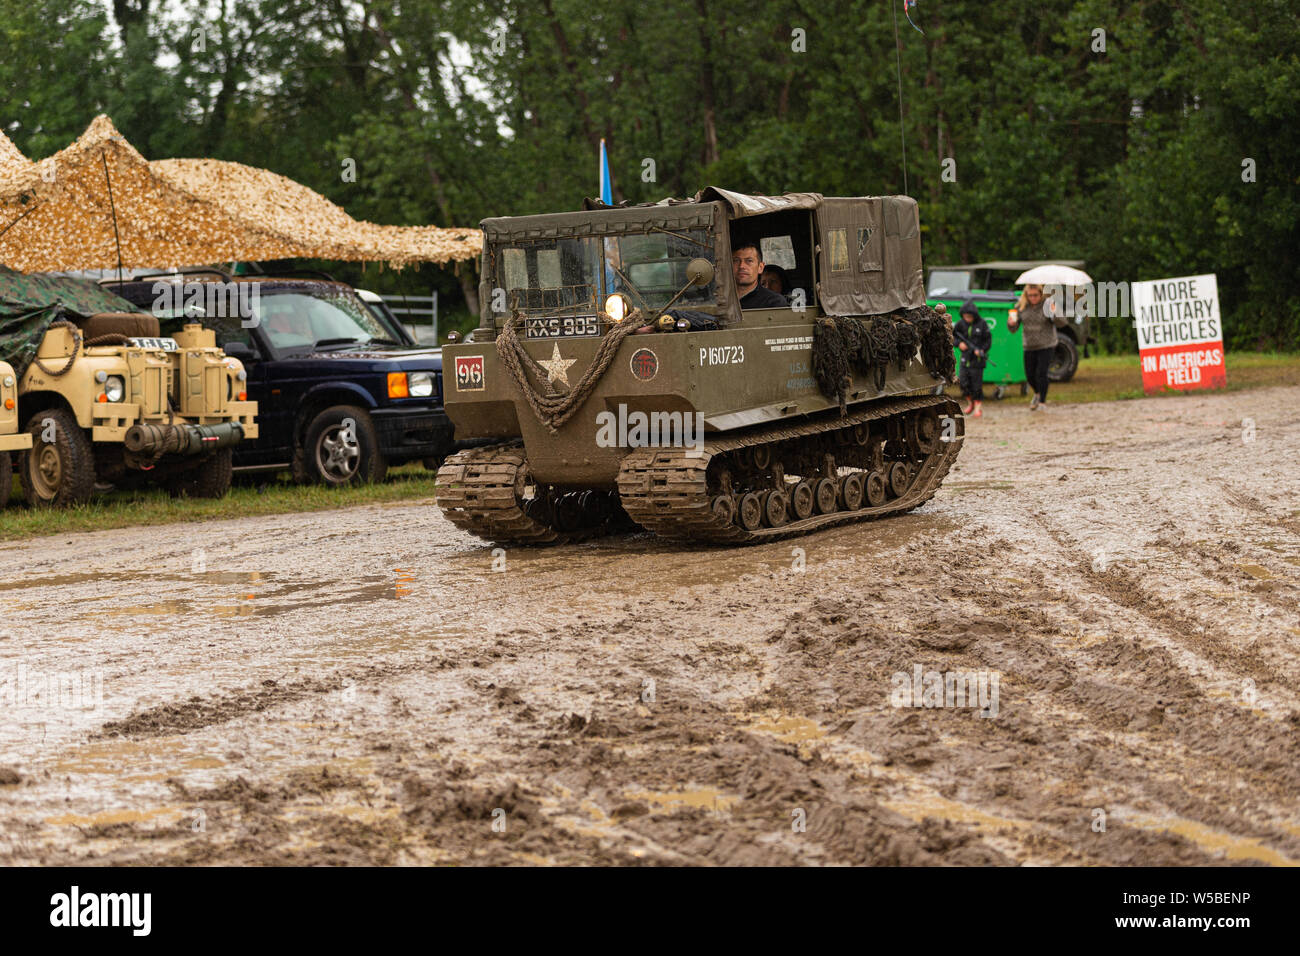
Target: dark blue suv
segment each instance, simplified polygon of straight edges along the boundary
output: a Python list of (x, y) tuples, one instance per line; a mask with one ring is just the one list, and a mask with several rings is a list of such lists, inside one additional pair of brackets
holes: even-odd
[(187, 321), (198, 321), (215, 332), (218, 345), (246, 366), (248, 399), (258, 401), (259, 438), (241, 443), (234, 449), (234, 467), (245, 470), (291, 469), (296, 480), (338, 485), (382, 480), (389, 466), (417, 460), (433, 470), (454, 447), (453, 426), (443, 410), (441, 349), (419, 346), (401, 325), (373, 311), (344, 283), (316, 279), (229, 276), (217, 270), (194, 270), (109, 284), (113, 292), (158, 317), (164, 337)]

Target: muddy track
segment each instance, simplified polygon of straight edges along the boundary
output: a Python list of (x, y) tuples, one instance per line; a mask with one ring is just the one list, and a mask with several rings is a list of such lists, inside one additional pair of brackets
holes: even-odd
[[(1279, 865), (1300, 862), (1300, 474), (1300, 427), (1286, 415), (1300, 388), (1059, 408), (1041, 416), (989, 403), (937, 496), (913, 513), (746, 548), (678, 548), (640, 533), (543, 548), (507, 548), (503, 556), (443, 519), (432, 502), (60, 537), (0, 550), (0, 690), (16, 697), (0, 730), (0, 863), (415, 864), (912, 864)], [(898, 695), (929, 674), (997, 678), (997, 696), (906, 707)], [(1256, 441), (1243, 444), (1237, 422), (1255, 419)]]

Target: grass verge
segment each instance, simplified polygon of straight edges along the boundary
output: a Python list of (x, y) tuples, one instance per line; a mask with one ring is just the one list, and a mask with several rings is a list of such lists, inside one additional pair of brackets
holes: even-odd
[(358, 505), (433, 498), (436, 475), (415, 463), (391, 469), (387, 480), (380, 484), (334, 488), (315, 485), (301, 486), (291, 483), (287, 473), (271, 476), (238, 476), (230, 494), (223, 499), (174, 499), (160, 489), (97, 493), (87, 505), (69, 509), (35, 510), (25, 507), (16, 478), (10, 504), (0, 512), (0, 541), (64, 533), (184, 522), (337, 509)]
[[(1050, 384), (1048, 398), (1050, 403), (1076, 403), (1125, 400), (1147, 397), (1143, 390), (1139, 355), (1101, 355), (1081, 359), (1078, 371), (1071, 382)], [(1227, 391), (1282, 385), (1300, 385), (1300, 354), (1241, 352), (1228, 352), (1226, 356)], [(1003, 403), (1028, 403), (1029, 399), (1019, 395), (1019, 385), (1010, 385)], [(1200, 391), (1183, 392), (1168, 390), (1160, 394), (1169, 397), (1204, 394)], [(992, 399), (992, 386), (986, 381), (985, 388), (986, 398)]]

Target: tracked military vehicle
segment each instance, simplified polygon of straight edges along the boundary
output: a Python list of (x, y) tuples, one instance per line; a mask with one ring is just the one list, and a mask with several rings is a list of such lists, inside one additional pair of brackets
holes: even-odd
[(0, 267), (0, 357), (15, 364), (17, 420), (26, 431), (26, 448), (19, 455), (19, 477), (26, 501), (33, 506), (64, 506), (87, 502), (99, 481), (121, 486), (152, 481), (176, 495), (219, 497), (229, 489), (232, 474), (231, 449), (237, 442), (257, 437), (256, 403), (246, 400), (246, 374), (240, 362), (217, 348), (213, 332), (191, 322), (172, 336), (160, 336), (158, 319), (94, 284), (66, 277), (24, 275)]
[[(484, 220), (480, 325), (465, 340), (444, 348), (445, 405), (459, 439), (497, 439), (451, 456), (438, 473), (437, 503), (452, 523), (499, 544), (575, 541), (634, 524), (671, 539), (729, 544), (756, 543), (912, 510), (933, 496), (958, 453), (965, 429), (958, 405), (938, 392), (953, 376), (952, 330), (948, 316), (925, 306), (917, 204), (908, 197), (832, 198), (810, 193), (752, 197), (711, 187), (687, 201), (615, 207), (589, 201), (582, 212)], [(733, 252), (753, 247), (784, 272), (784, 294), (756, 309), (743, 308), (733, 269)]]

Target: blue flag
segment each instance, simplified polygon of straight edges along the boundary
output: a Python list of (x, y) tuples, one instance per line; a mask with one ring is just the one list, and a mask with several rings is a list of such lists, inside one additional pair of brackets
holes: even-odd
[(607, 152), (604, 138), (600, 140), (600, 148), (599, 188), (601, 201), (608, 205), (612, 205), (612, 187)]

